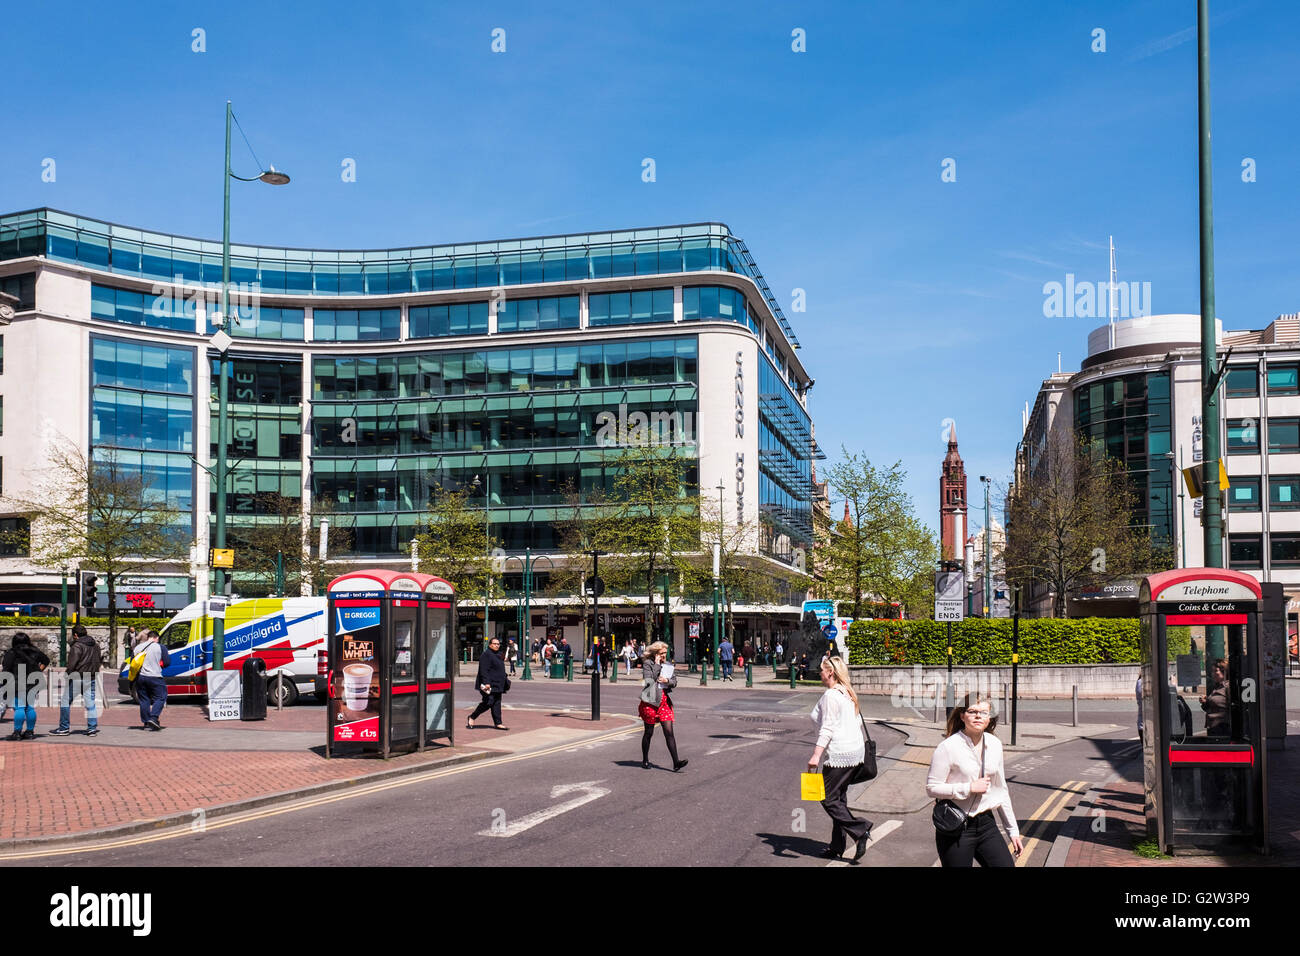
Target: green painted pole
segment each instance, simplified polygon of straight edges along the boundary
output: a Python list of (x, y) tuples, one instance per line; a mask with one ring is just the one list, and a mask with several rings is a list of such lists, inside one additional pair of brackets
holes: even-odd
[(522, 615), (520, 620), (521, 636), (526, 632), (531, 632), (531, 618), (530, 614), (531, 594), (531, 549), (526, 547), (523, 578), (524, 592), (522, 610)]
[[(1214, 273), (1209, 50), (1209, 0), (1198, 0), (1198, 136), (1199, 158), (1199, 234), (1201, 323), (1204, 492), (1203, 515), (1205, 567), (1224, 568), (1222, 530), (1222, 499), (1218, 473), (1218, 462), (1220, 455), (1220, 417), (1216, 390), (1207, 388), (1216, 371), (1217, 359), (1216, 315)], [(1209, 627), (1206, 632), (1207, 664), (1224, 656), (1223, 627)]]

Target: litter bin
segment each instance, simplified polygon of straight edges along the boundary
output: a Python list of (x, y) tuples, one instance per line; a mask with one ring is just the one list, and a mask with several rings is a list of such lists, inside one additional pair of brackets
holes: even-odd
[(557, 655), (552, 658), (550, 675), (552, 678), (563, 679), (565, 675), (565, 668), (563, 656)]
[(259, 658), (250, 658), (245, 661), (242, 667), (241, 720), (261, 720), (266, 718), (268, 699), (265, 662)]

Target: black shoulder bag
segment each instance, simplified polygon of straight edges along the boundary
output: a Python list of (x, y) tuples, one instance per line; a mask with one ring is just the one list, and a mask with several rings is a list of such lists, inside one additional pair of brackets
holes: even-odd
[(858, 784), (867, 782), (875, 778), (878, 773), (876, 754), (877, 749), (874, 741), (871, 737), (864, 717), (859, 712), (864, 741), (864, 760), (855, 770), (850, 780), (850, 784)]
[[(948, 799), (941, 799), (936, 801), (932, 814), (932, 822), (937, 830), (948, 835), (954, 835), (960, 832), (964, 826), (967, 818), (967, 813), (953, 801)], [(980, 777), (984, 777), (985, 755), (988, 741), (983, 741), (981, 748)]]

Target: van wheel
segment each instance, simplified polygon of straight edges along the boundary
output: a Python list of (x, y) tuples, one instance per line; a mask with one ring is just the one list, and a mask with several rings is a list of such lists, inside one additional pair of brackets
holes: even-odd
[(285, 706), (291, 706), (297, 701), (299, 694), (295, 683), (287, 677), (283, 682), (283, 701), (277, 700), (277, 692), (282, 683), (273, 677), (268, 679), (267, 693), (268, 697), (268, 707), (278, 707), (281, 703)]

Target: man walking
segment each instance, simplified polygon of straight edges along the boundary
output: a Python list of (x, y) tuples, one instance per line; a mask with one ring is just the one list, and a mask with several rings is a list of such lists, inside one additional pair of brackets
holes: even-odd
[(734, 652), (733, 646), (725, 634), (718, 648), (722, 671), (724, 681), (732, 681), (732, 667)]
[(159, 634), (151, 629), (144, 633), (143, 642), (134, 649), (136, 655), (143, 653), (145, 658), (135, 682), (143, 727), (152, 731), (161, 731), (160, 716), (166, 701), (167, 691), (161, 669), (171, 664), (168, 653), (159, 643)]
[(50, 732), (54, 736), (65, 736), (70, 734), (70, 713), (72, 704), (78, 695), (82, 697), (87, 716), (87, 737), (99, 734), (96, 700), (98, 674), (102, 665), (102, 655), (97, 642), (89, 636), (84, 624), (75, 624), (72, 629), (74, 641), (67, 657), (67, 670), (60, 702), (60, 716), (58, 728)]
[(559, 646), (559, 650), (562, 656), (562, 660), (564, 671), (564, 676), (568, 676), (571, 672), (571, 664), (573, 653), (571, 645), (567, 642), (567, 637), (562, 635)]

